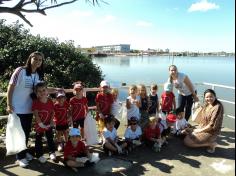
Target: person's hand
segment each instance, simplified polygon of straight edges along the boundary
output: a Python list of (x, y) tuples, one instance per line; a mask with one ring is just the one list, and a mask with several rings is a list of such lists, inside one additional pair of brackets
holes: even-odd
[(193, 133), (197, 134), (195, 133), (198, 133), (202, 131), (199, 129), (194, 129), (193, 132)]
[(193, 96), (194, 103), (195, 102), (199, 102), (199, 98), (198, 97), (195, 93)]
[(7, 105), (7, 109), (6, 109), (9, 114), (13, 113), (13, 109), (12, 105)]
[(45, 129), (49, 128), (41, 122), (37, 124), (40, 126), (38, 127)]

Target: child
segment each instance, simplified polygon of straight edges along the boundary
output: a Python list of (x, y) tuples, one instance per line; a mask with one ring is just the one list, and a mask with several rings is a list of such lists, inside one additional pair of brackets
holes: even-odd
[(138, 121), (140, 120), (140, 116), (139, 107), (141, 107), (140, 97), (136, 94), (138, 93), (137, 86), (135, 85), (131, 85), (129, 88), (129, 95), (126, 100), (127, 114), (128, 126), (130, 125), (130, 121), (131, 117), (136, 117)]
[(192, 127), (184, 117), (184, 112), (181, 111), (181, 108), (177, 108), (176, 111), (176, 117), (177, 115), (176, 124), (176, 135), (182, 137), (183, 137), (187, 134), (192, 131)]
[(172, 91), (173, 89), (173, 85), (170, 83), (165, 83), (164, 86), (164, 91), (161, 96), (161, 109), (164, 114), (167, 114), (171, 111), (176, 109), (175, 95), (174, 94)]
[(157, 84), (152, 84), (150, 89), (151, 89), (149, 96), (150, 105), (148, 113), (149, 113), (149, 116), (156, 116), (157, 114), (158, 112), (159, 114), (159, 99), (157, 94), (158, 88)]
[(78, 172), (77, 168), (80, 167), (84, 167), (84, 166), (92, 164), (89, 160), (90, 156), (90, 154), (84, 143), (81, 141), (81, 137), (80, 132), (78, 128), (71, 128), (69, 134), (69, 140), (66, 144), (64, 150), (64, 164), (69, 167), (73, 169), (76, 172)]
[(43, 135), (45, 135), (47, 139), (47, 143), (49, 148), (49, 155), (51, 160), (56, 160), (55, 149), (55, 145), (53, 139), (53, 133), (52, 128), (54, 112), (54, 107), (53, 102), (49, 99), (48, 98), (48, 92), (46, 84), (43, 82), (41, 82), (36, 85), (35, 89), (37, 97), (37, 99), (33, 101), (32, 108), (33, 113), (36, 121), (35, 128), (36, 133), (35, 136), (35, 148), (36, 156), (41, 163), (45, 163), (46, 159), (43, 155), (43, 146), (42, 139)]
[(105, 126), (105, 121), (104, 123), (105, 118), (111, 114), (111, 107), (113, 102), (113, 98), (110, 92), (110, 87), (108, 82), (104, 80), (102, 82), (101, 80), (100, 87), (101, 91), (96, 95), (96, 99), (95, 99), (97, 110), (97, 115), (96, 119), (97, 119), (99, 125), (99, 129), (100, 137), (101, 137), (102, 132)]
[(117, 88), (113, 88), (111, 91), (112, 96), (113, 98), (113, 102), (111, 106), (111, 114), (114, 116), (115, 126), (114, 126), (116, 129), (117, 130), (120, 124), (120, 121), (116, 118), (119, 116), (121, 109), (121, 103), (118, 98), (119, 93)]
[(145, 128), (148, 123), (149, 113), (148, 115), (149, 109), (149, 104), (150, 106), (149, 98), (147, 94), (146, 88), (145, 85), (141, 84), (139, 86), (139, 94), (141, 103), (141, 107), (139, 108), (141, 115), (140, 122), (140, 126), (143, 130)]
[[(68, 102), (66, 100), (66, 96), (64, 91), (61, 91), (57, 93), (56, 98), (56, 102), (54, 105), (54, 109), (55, 113), (54, 116), (54, 120), (56, 127), (56, 134), (58, 146), (58, 151), (62, 151), (63, 149), (63, 144), (68, 141), (68, 131), (69, 127), (68, 123), (69, 119), (68, 121), (69, 113), (68, 115), (69, 106)], [(64, 137), (64, 142), (62, 138), (62, 137)]]
[(69, 102), (70, 106), (71, 113), (72, 117), (73, 128), (78, 128), (80, 125), (80, 130), (82, 138), (84, 138), (84, 121), (88, 111), (88, 104), (87, 106), (88, 101), (86, 97), (83, 96), (83, 87), (82, 82), (75, 82), (73, 90), (74, 90), (74, 94), (75, 96), (71, 98)]
[(139, 125), (137, 125), (137, 118), (135, 117), (131, 117), (130, 121), (130, 125), (128, 128), (127, 127), (124, 135), (125, 139), (126, 143), (127, 141), (128, 147), (128, 148), (130, 151), (137, 146), (141, 145), (141, 139), (142, 131)]
[(157, 118), (154, 116), (153, 116), (149, 118), (149, 122), (148, 126), (144, 129), (144, 133), (145, 141), (148, 146), (152, 147), (152, 148), (155, 152), (159, 152), (161, 148), (162, 143), (160, 130), (157, 124)]
[(111, 156), (111, 154), (116, 153), (120, 154), (125, 153), (127, 154), (127, 150), (124, 149), (127, 147), (127, 143), (126, 142), (118, 141), (118, 138), (116, 129), (114, 127), (114, 123), (115, 125), (114, 119), (111, 117), (107, 117), (105, 120), (105, 124), (106, 126), (103, 131), (103, 147), (105, 152), (108, 153), (109, 156)]

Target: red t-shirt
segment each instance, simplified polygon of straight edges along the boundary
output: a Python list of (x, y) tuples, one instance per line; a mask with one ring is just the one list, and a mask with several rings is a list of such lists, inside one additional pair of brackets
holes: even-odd
[(80, 141), (79, 140), (76, 147), (73, 147), (73, 146), (70, 140), (66, 143), (64, 150), (64, 160), (65, 160), (69, 157), (67, 156), (78, 157), (80, 155), (86, 154), (86, 150), (87, 150), (85, 145), (84, 142)]
[(70, 103), (71, 108), (72, 112), (72, 120), (75, 121), (79, 120), (80, 119), (84, 119), (86, 115), (86, 113), (88, 109), (88, 104), (87, 106), (88, 101), (86, 97), (81, 97), (83, 98), (79, 99), (75, 96), (71, 98), (69, 103)]
[(56, 125), (67, 125), (68, 123), (68, 111), (69, 105), (67, 101), (64, 101), (63, 105), (61, 106), (58, 102), (54, 104), (54, 110), (55, 112), (54, 117), (54, 121)]
[[(37, 110), (38, 112), (39, 117), (44, 125), (49, 125), (53, 117), (54, 107), (52, 100), (48, 99), (49, 100), (45, 103), (41, 102), (38, 100), (33, 101), (32, 107), (32, 111), (33, 111)], [(43, 129), (38, 126), (38, 122), (37, 124), (36, 122), (35, 127), (36, 132), (40, 133), (45, 131), (48, 129)]]
[(158, 126), (156, 126), (153, 130), (149, 125), (148, 127), (144, 129), (144, 135), (147, 140), (150, 140), (152, 138), (156, 138), (154, 139), (160, 138), (160, 130)]
[(173, 107), (173, 103), (175, 96), (173, 93), (174, 92), (170, 92), (166, 93), (168, 92), (163, 92), (161, 96), (162, 101), (161, 106), (162, 111), (170, 112), (171, 111)]
[(95, 101), (98, 105), (99, 103), (99, 107), (103, 115), (110, 115), (111, 107), (111, 106), (113, 102), (113, 98), (111, 94), (105, 94), (101, 92), (99, 92), (96, 97)]

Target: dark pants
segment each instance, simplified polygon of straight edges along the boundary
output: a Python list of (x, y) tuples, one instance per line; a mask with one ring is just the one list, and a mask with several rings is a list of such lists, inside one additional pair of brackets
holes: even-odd
[(49, 150), (49, 154), (54, 153), (55, 151), (55, 144), (53, 138), (53, 132), (51, 127), (49, 130), (48, 130), (43, 133), (38, 133), (36, 132), (35, 140), (36, 138), (35, 145), (35, 149), (36, 157), (38, 158), (42, 156), (43, 154), (43, 145), (42, 138), (44, 135), (44, 133), (46, 137)]
[(178, 98), (178, 108), (180, 108), (183, 112), (185, 109), (185, 118), (188, 122), (190, 115), (191, 117), (191, 110), (193, 103), (193, 99), (192, 95), (186, 96), (180, 95), (179, 93)]
[[(17, 115), (20, 119), (21, 125), (23, 130), (25, 134), (26, 139), (25, 143), (26, 141), (26, 145), (27, 147), (29, 136), (31, 131), (31, 127), (32, 123), (33, 114), (17, 114)], [(24, 150), (20, 152), (16, 155), (16, 158), (19, 160), (24, 159), (26, 156), (27, 151), (28, 153), (28, 149), (27, 149), (25, 150)]]

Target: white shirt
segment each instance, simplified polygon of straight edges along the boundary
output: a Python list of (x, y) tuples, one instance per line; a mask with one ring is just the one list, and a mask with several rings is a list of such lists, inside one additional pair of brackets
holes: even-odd
[(115, 116), (113, 117), (117, 117), (121, 112), (121, 109), (122, 107), (118, 99), (116, 100), (112, 103), (111, 110), (111, 114)]
[(142, 135), (142, 131), (140, 127), (140, 126), (137, 125), (136, 130), (134, 131), (130, 128), (132, 127), (128, 127), (125, 132), (124, 137), (128, 139), (133, 139), (131, 140), (138, 138)]
[(33, 74), (30, 75), (32, 76), (28, 76), (26, 75), (26, 71), (24, 68), (20, 67), (16, 69), (12, 75), (9, 84), (11, 85), (15, 85), (15, 87), (13, 91), (12, 99), (12, 103), (13, 109), (16, 114), (28, 114), (32, 113), (32, 100), (30, 96), (30, 95), (33, 91), (33, 84), (36, 85), (39, 81), (39, 76), (37, 73)]
[[(178, 93), (184, 96), (187, 96), (192, 94), (192, 93), (184, 82), (184, 80), (186, 77), (186, 75), (184, 73), (178, 72), (178, 75), (176, 80), (173, 80), (173, 84), (174, 86), (178, 91)], [(170, 79), (169, 80), (170, 82)]]
[(183, 119), (176, 119), (176, 128), (177, 132), (178, 130), (182, 130), (187, 127), (188, 123), (185, 118), (181, 118)]
[[(136, 117), (138, 121), (140, 119), (140, 115), (139, 108), (134, 102), (134, 101), (131, 97), (130, 95), (128, 98), (127, 96), (127, 100), (131, 103), (130, 109), (127, 108), (127, 117), (129, 121), (131, 117)], [(140, 101), (140, 97), (138, 96), (137, 95), (135, 100)]]
[(113, 126), (113, 130), (111, 131), (106, 128), (104, 128), (103, 133), (103, 138), (104, 140), (102, 141), (106, 142), (107, 140), (107, 138), (109, 138), (114, 141), (115, 140), (117, 136), (117, 132), (115, 128)]

